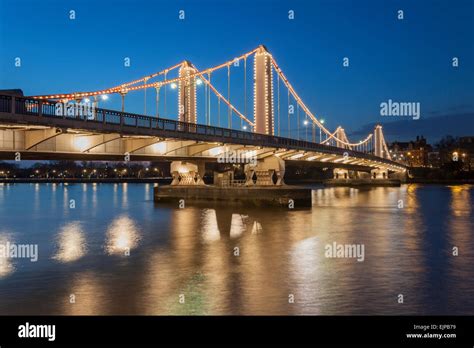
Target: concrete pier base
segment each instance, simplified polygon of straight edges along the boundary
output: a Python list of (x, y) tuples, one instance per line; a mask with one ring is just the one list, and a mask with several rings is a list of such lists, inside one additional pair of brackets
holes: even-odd
[(215, 202), (223, 201), (252, 206), (279, 206), (289, 208), (294, 207), (295, 209), (305, 207), (311, 207), (312, 201), (311, 189), (288, 186), (272, 187), (228, 187), (206, 186), (158, 186), (154, 188), (154, 198), (155, 202), (179, 203), (182, 198), (186, 201)]

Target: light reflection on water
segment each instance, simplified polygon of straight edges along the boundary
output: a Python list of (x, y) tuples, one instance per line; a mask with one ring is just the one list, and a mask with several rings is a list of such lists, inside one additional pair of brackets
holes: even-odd
[[(6, 241), (39, 245), (39, 260), (35, 263), (20, 259), (0, 259), (0, 314), (317, 314), (474, 314), (474, 219), (472, 210), (474, 191), (472, 186), (430, 186), (410, 185), (397, 188), (314, 188), (313, 193), (313, 208), (293, 211), (239, 207), (226, 204), (203, 206), (186, 205), (184, 209), (169, 205), (153, 204), (151, 184), (81, 184), (61, 185), (17, 184), (0, 186), (0, 244)], [(334, 242), (341, 244), (364, 244), (365, 260), (325, 258), (325, 246)], [(397, 304), (398, 294), (404, 294), (405, 304)], [(453, 248), (458, 248), (460, 256), (453, 256)], [(185, 295), (185, 304), (179, 303), (180, 295)], [(75, 208), (71, 208), (70, 200), (75, 200)]]
[[(9, 233), (0, 230), (0, 247), (1, 245), (5, 246), (0, 254), (0, 280), (5, 277), (12, 273), (14, 270), (12, 259), (6, 257), (6, 252), (7, 247), (8, 243), (13, 243), (13, 242)], [(5, 255), (2, 255), (3, 252)]]
[(116, 254), (117, 255), (122, 255), (129, 256), (132, 249), (136, 248), (140, 239), (139, 233), (134, 221), (127, 216), (120, 216), (113, 221), (107, 231), (106, 240), (106, 252), (110, 255)]
[(58, 250), (56, 255), (52, 258), (64, 263), (76, 261), (85, 255), (86, 251), (86, 243), (84, 233), (80, 224), (76, 222), (71, 222), (64, 226), (61, 230), (58, 235)]

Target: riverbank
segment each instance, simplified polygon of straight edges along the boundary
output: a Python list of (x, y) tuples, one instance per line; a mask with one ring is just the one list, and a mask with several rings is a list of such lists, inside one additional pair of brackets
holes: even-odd
[(163, 184), (170, 183), (172, 179), (164, 177), (154, 177), (150, 178), (0, 178), (0, 183), (158, 183)]
[(324, 186), (341, 186), (360, 187), (364, 186), (376, 187), (380, 186), (391, 187), (397, 187), (401, 186), (401, 181), (396, 179), (329, 179), (324, 181)]
[[(0, 178), (0, 183), (154, 183), (167, 184), (171, 183), (172, 179), (171, 177), (153, 177), (149, 178)], [(434, 179), (412, 178), (401, 184), (422, 184), (445, 185), (462, 185), (469, 184), (474, 185), (474, 179)], [(285, 183), (293, 186), (313, 184), (323, 184), (326, 182), (330, 182), (333, 180), (325, 180), (317, 179), (313, 180), (309, 179), (303, 179), (301, 180), (285, 180)], [(381, 185), (373, 185), (377, 187)]]
[(409, 184), (425, 184), (444, 185), (462, 185), (469, 184), (474, 185), (474, 179), (435, 179), (415, 178), (410, 178), (412, 179), (407, 179), (406, 183)]

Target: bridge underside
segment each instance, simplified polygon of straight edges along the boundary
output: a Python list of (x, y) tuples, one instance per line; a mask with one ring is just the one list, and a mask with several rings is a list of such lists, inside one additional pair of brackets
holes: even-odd
[(14, 160), (16, 154), (20, 154), (22, 160), (97, 160), (124, 161), (126, 156), (129, 161), (189, 160), (193, 159), (214, 162), (225, 152), (234, 151), (251, 155), (261, 160), (273, 155), (277, 156), (286, 161), (294, 161), (310, 163), (318, 166), (332, 168), (345, 168), (351, 170), (367, 171), (380, 167), (380, 163), (366, 159), (313, 151), (261, 146), (179, 139), (153, 136), (131, 135), (116, 133), (100, 133), (87, 130), (39, 126), (32, 126), (2, 123), (0, 127), (0, 160)]

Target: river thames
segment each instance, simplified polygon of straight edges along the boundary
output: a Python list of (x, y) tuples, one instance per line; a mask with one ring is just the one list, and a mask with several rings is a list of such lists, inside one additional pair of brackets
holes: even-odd
[[(0, 257), (0, 314), (118, 315), (123, 314), (168, 315), (346, 315), (356, 314), (474, 315), (474, 186), (405, 185), (391, 188), (328, 188), (313, 185), (313, 208), (293, 210), (243, 207), (223, 203), (216, 205), (186, 205), (182, 210), (177, 206), (153, 203), (153, 184), (0, 184), (0, 244), (29, 244), (38, 246), (38, 259)], [(327, 257), (326, 246), (335, 244), (363, 245), (364, 259)]]

